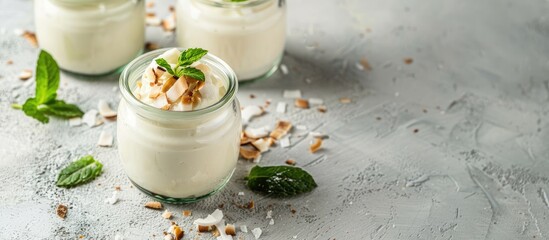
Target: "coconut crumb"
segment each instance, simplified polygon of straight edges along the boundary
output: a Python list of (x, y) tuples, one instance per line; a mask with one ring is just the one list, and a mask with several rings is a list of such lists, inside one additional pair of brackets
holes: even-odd
[(212, 231), (212, 227), (211, 226), (207, 226), (197, 225), (197, 228), (198, 232), (208, 232)]
[(309, 98), (309, 104), (314, 105), (322, 105), (324, 103), (323, 99), (317, 98)]
[(246, 194), (244, 192), (240, 192), (239, 191), (238, 196), (244, 196)]
[(314, 142), (310, 145), (310, 152), (313, 153), (314, 153), (321, 149), (322, 141), (322, 139), (320, 138), (315, 138)]
[(269, 225), (274, 225), (274, 219), (271, 218), (269, 222)]
[(24, 81), (30, 79), (33, 75), (33, 71), (28, 69), (26, 69), (22, 71), (19, 75), (19, 79)]
[(97, 143), (98, 146), (103, 147), (111, 147), (113, 143), (113, 136), (111, 133), (104, 131), (103, 130), (100, 134), (99, 139)]
[(299, 90), (284, 90), (283, 95), (284, 98), (301, 98), (301, 91)]
[(183, 216), (188, 217), (190, 217), (192, 215), (192, 211), (190, 210), (183, 210)]
[(348, 104), (346, 103), (350, 103), (353, 101), (349, 98), (347, 97), (343, 97), (339, 99), (339, 102), (341, 103)]
[(116, 191), (113, 192), (111, 197), (104, 200), (104, 202), (109, 204), (112, 205), (113, 205), (119, 201), (117, 200), (119, 200), (117, 196), (118, 192)]
[(359, 64), (362, 68), (361, 70), (365, 70), (370, 71), (372, 70), (372, 68), (367, 59), (363, 57), (363, 58), (360, 59)]
[(69, 126), (73, 127), (82, 125), (82, 118), (80, 117), (74, 117), (69, 119)]
[(299, 98), (298, 97), (295, 101), (295, 106), (299, 108), (306, 109), (310, 108), (309, 107), (309, 101), (305, 99)]
[(266, 219), (271, 219), (272, 217), (272, 210), (268, 210), (266, 215)]
[(236, 236), (236, 230), (234, 225), (232, 224), (227, 224), (225, 227), (225, 233), (228, 235), (232, 236)]
[(163, 208), (162, 204), (160, 202), (152, 201), (151, 202), (147, 202), (144, 206), (147, 208), (152, 209), (157, 209), (155, 210), (161, 209)]
[(330, 137), (326, 134), (325, 134), (318, 132), (311, 132), (308, 134), (314, 138), (327, 139)]
[(405, 58), (403, 59), (404, 63), (409, 65), (413, 63), (414, 60), (411, 58)]
[(327, 111), (327, 107), (323, 105), (320, 106), (319, 107), (318, 105), (317, 110), (322, 113), (326, 113)]
[(280, 68), (282, 73), (285, 75), (287, 75), (289, 72), (287, 66), (284, 64), (280, 64)]
[(295, 166), (296, 165), (296, 161), (292, 159), (289, 159), (284, 162), (288, 165)]
[(280, 145), (282, 148), (286, 148), (290, 147), (291, 144), (289, 136), (286, 136), (280, 139)]
[(240, 227), (240, 231), (244, 233), (247, 233), (248, 231), (248, 230), (246, 225), (241, 225)]
[(254, 237), (256, 240), (259, 239), (262, 233), (262, 230), (259, 228), (253, 228), (255, 229), (251, 230), (253, 235), (254, 235)]
[(65, 219), (68, 212), (68, 210), (67, 206), (63, 205), (64, 204), (59, 204), (56, 209), (57, 216), (58, 216), (63, 219)]
[(166, 219), (171, 219), (172, 217), (172, 212), (169, 212), (167, 209), (163, 212), (162, 217)]
[(170, 227), (171, 233), (172, 234), (174, 239), (177, 240), (179, 240), (183, 238), (184, 234), (184, 232), (179, 225), (178, 225), (174, 222), (172, 222), (172, 226)]
[(6, 65), (12, 65), (13, 64), (13, 60), (7, 60), (6, 63)]
[(26, 39), (33, 47), (38, 47), (38, 42), (35, 33), (30, 31), (24, 31), (22, 35), (22, 37)]

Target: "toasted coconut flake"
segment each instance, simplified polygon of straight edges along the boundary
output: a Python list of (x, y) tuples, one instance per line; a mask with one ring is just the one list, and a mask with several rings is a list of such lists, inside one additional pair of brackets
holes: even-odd
[(349, 98), (347, 97), (343, 97), (339, 99), (340, 103), (344, 103), (345, 104), (350, 103), (353, 101)]
[(145, 22), (147, 26), (159, 26), (164, 22), (161, 19), (154, 15), (150, 15), (148, 13), (145, 17)]
[(256, 159), (260, 157), (261, 153), (259, 150), (246, 148), (242, 147), (240, 147), (240, 154), (244, 159), (251, 160)]
[(175, 240), (179, 240), (183, 238), (184, 234), (184, 232), (181, 228), (181, 227), (176, 224), (172, 223), (173, 224), (170, 228)]
[(275, 143), (275, 140), (271, 137), (267, 137), (263, 139), (265, 140), (265, 142), (266, 140), (270, 147), (271, 146)]
[(198, 225), (197, 228), (198, 232), (207, 232), (212, 231), (212, 227), (210, 226), (206, 226)]
[(175, 16), (172, 12), (168, 17), (162, 20), (161, 25), (164, 31), (167, 32), (172, 32), (174, 31), (176, 26), (175, 23)]
[(242, 118), (242, 122), (244, 123), (248, 123), (253, 117), (255, 117), (262, 115), (265, 112), (264, 109), (259, 106), (254, 105), (250, 105), (250, 106), (243, 107), (245, 108), (241, 111)]
[(162, 217), (166, 219), (171, 219), (172, 217), (172, 212), (169, 212), (167, 209), (163, 212)]
[(146, 208), (153, 209), (157, 209), (155, 210), (161, 209), (163, 208), (162, 204), (160, 202), (152, 201), (151, 202), (147, 202), (145, 205)]
[(82, 123), (83, 122), (90, 127), (93, 127), (98, 125), (97, 122), (97, 117), (98, 111), (94, 109), (88, 111), (83, 115), (82, 119)]
[(299, 90), (284, 90), (283, 95), (284, 98), (301, 98), (301, 91)]
[(321, 105), (325, 102), (322, 99), (318, 98), (309, 98), (309, 104), (314, 105)]
[(223, 213), (221, 210), (217, 209), (211, 214), (210, 214), (205, 218), (204, 219), (200, 218), (195, 220), (194, 223), (194, 224), (204, 226), (210, 226), (215, 225), (222, 221), (223, 217)]
[(63, 219), (65, 219), (68, 212), (68, 210), (67, 206), (63, 205), (64, 204), (59, 204), (56, 209), (57, 216), (58, 216)]
[(283, 148), (291, 147), (289, 146), (291, 145), (289, 136), (286, 136), (280, 139), (280, 146)]
[(291, 130), (292, 126), (292, 125), (290, 122), (286, 121), (278, 121), (274, 130), (270, 133), (270, 137), (272, 137), (277, 140), (284, 136), (285, 135)]
[[(172, 76), (165, 81), (162, 86), (161, 91), (165, 93), (166, 92), (171, 88), (178, 79)], [(181, 93), (176, 99), (180, 97), (183, 93), (182, 91)], [(169, 99), (170, 99), (169, 95), (168, 98)]]
[(235, 226), (231, 224), (227, 224), (225, 227), (225, 232), (227, 235), (236, 236), (236, 231)]
[(35, 33), (30, 31), (24, 31), (22, 35), (22, 37), (26, 39), (33, 47), (38, 47), (38, 42)]
[(258, 128), (246, 128), (246, 131), (245, 129), (244, 133), (248, 138), (251, 138), (256, 139), (265, 137), (269, 135), (269, 131), (267, 127), (262, 127)]
[(286, 111), (287, 104), (284, 102), (278, 102), (276, 110), (279, 113), (285, 113)]
[(311, 153), (314, 153), (321, 149), (322, 141), (322, 139), (320, 138), (315, 138), (313, 143), (310, 145), (310, 149), (309, 149)]
[(151, 51), (154, 50), (159, 49), (159, 45), (157, 43), (151, 42), (146, 42), (145, 44), (145, 48), (147, 51)]
[(309, 103), (308, 100), (299, 98), (298, 97), (295, 101), (295, 106), (299, 108), (306, 109), (310, 108), (309, 107)]
[(100, 134), (99, 139), (97, 143), (98, 146), (103, 147), (111, 147), (113, 143), (113, 137), (111, 133), (104, 131), (103, 130)]
[(256, 148), (262, 153), (268, 151), (270, 146), (269, 142), (263, 139), (259, 139), (252, 142), (252, 145)]
[(69, 126), (73, 127), (82, 125), (82, 118), (80, 117), (74, 117), (69, 119)]
[(256, 240), (259, 239), (262, 233), (262, 230), (259, 228), (255, 228), (251, 230), (251, 231), (254, 236), (254, 237)]
[(22, 71), (19, 75), (19, 79), (24, 81), (30, 79), (33, 75), (33, 74), (32, 70), (26, 69)]
[(153, 69), (153, 72), (156, 78), (160, 78), (166, 71), (166, 70), (159, 66), (157, 66), (157, 67)]
[(106, 118), (110, 118), (115, 117), (117, 116), (117, 112), (112, 110), (109, 106), (107, 102), (104, 100), (99, 100), (98, 104), (98, 108), (100, 115)]
[(183, 210), (183, 216), (188, 217), (192, 215), (192, 211), (190, 210)]
[(289, 159), (284, 162), (289, 165), (294, 166), (296, 165), (296, 161), (292, 159)]
[(248, 231), (248, 230), (246, 225), (241, 225), (240, 227), (240, 231), (244, 233), (247, 233)]
[(408, 65), (413, 63), (413, 59), (411, 58), (404, 58), (403, 60), (405, 64), (409, 64)]
[(253, 139), (247, 137), (247, 136), (244, 132), (244, 130), (241, 134), (240, 144), (243, 145), (250, 143)]
[(319, 107), (318, 105), (317, 110), (322, 113), (326, 113), (327, 111), (327, 107), (323, 105), (320, 106)]

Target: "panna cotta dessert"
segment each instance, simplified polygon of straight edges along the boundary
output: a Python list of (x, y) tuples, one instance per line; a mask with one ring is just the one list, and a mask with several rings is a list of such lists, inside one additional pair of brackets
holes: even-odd
[(40, 48), (47, 50), (56, 60), (62, 70), (88, 75), (98, 75), (112, 72), (129, 62), (141, 53), (144, 46), (145, 36), (145, 5), (144, 0), (34, 0), (34, 9), (36, 32)]
[(244, 0), (240, 1), (222, 0), (178, 0), (177, 6), (176, 31), (178, 44), (183, 47), (201, 47), (205, 48), (228, 63), (235, 71), (240, 81), (251, 80), (268, 77), (276, 70), (283, 54), (286, 34), (286, 8), (284, 0)]
[(118, 110), (117, 130), (119, 155), (124, 169), (129, 178), (140, 190), (162, 201), (173, 203), (185, 203), (192, 202), (211, 195), (223, 188), (233, 174), (238, 159), (241, 128), (240, 108), (236, 96), (238, 81), (235, 74), (225, 62), (201, 49), (195, 48), (186, 50), (174, 49), (160, 49), (140, 56), (125, 67), (120, 79), (120, 86), (122, 97)]

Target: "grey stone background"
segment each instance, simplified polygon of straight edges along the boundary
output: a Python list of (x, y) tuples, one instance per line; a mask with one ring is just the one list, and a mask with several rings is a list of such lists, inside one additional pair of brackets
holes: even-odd
[[(262, 157), (261, 165), (279, 165), (291, 157), (315, 177), (319, 187), (311, 193), (288, 199), (265, 198), (246, 189), (242, 179), (254, 164), (240, 160), (235, 176), (222, 192), (201, 202), (184, 206), (166, 205), (177, 216), (173, 219), (188, 231), (194, 218), (206, 216), (222, 203), (228, 223), (262, 228), (264, 239), (549, 239), (548, 161), (549, 43), (549, 2), (545, 0), (516, 1), (512, 0), (384, 0), (349, 0), (333, 1), (289, 0), (288, 5), (288, 36), (284, 63), (291, 70), (287, 76), (278, 71), (268, 80), (242, 85), (238, 95), (242, 105), (261, 104), (267, 99), (273, 101), (268, 114), (253, 121), (250, 126), (262, 126), (283, 118), (330, 135), (321, 152), (312, 155), (307, 151), (310, 139), (293, 136), (290, 149), (275, 148)], [(115, 133), (115, 121), (95, 128), (69, 127), (67, 121), (54, 120), (45, 126), (9, 107), (12, 102), (22, 102), (34, 93), (34, 85), (26, 86), (16, 77), (22, 69), (34, 68), (38, 50), (13, 33), (14, 29), (33, 29), (32, 0), (0, 0), (0, 196), (0, 239), (77, 239), (114, 239), (117, 234), (128, 239), (158, 239), (170, 224), (160, 216), (161, 212), (144, 209), (143, 204), (150, 199), (129, 185), (118, 160), (116, 143), (111, 149), (94, 146), (102, 129)], [(95, 108), (100, 98), (116, 106), (119, 100), (116, 75), (91, 79), (62, 74), (60, 96), (86, 110)], [(56, 174), (67, 163), (89, 152), (104, 163), (104, 174), (92, 183), (72, 189), (61, 189), (54, 186)], [(305, 97), (323, 98), (329, 110), (324, 115), (314, 109), (300, 110), (290, 106), (286, 114), (275, 113), (276, 102), (292, 102), (281, 97), (283, 89), (301, 89)], [(147, 28), (147, 40), (157, 42), (162, 46), (175, 46), (173, 37), (165, 37), (158, 28)], [(102, 201), (111, 195), (115, 186), (121, 186), (120, 203), (109, 205)], [(70, 207), (67, 219), (62, 220), (55, 215), (55, 206), (61, 203)], [(356, 62), (366, 57), (372, 66), (371, 72), (359, 69)], [(251, 210), (237, 208), (234, 203), (244, 203), (255, 199), (256, 208)], [(172, 1), (158, 1), (156, 8), (161, 17)], [(269, 225), (265, 216), (268, 209), (273, 210), (275, 225)], [(193, 218), (182, 218), (182, 209), (193, 210)], [(337, 100), (341, 97), (350, 97), (353, 103), (343, 104)], [(241, 239), (253, 239), (250, 233), (238, 233)], [(404, 64), (403, 58), (413, 58), (413, 64)], [(185, 239), (195, 239), (195, 232), (189, 232)], [(9, 59), (14, 60), (13, 66), (4, 64)], [(201, 235), (197, 239), (208, 239), (210, 235)], [(236, 196), (242, 190), (246, 196)]]

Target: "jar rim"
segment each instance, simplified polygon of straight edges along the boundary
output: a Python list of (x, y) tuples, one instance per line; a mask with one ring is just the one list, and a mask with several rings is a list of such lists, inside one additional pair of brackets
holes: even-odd
[[(166, 111), (144, 103), (135, 97), (131, 90), (130, 81), (132, 76), (131, 73), (139, 67), (144, 65), (144, 64), (148, 66), (152, 60), (168, 50), (173, 49), (174, 48), (163, 48), (143, 54), (132, 60), (129, 64), (125, 66), (123, 71), (120, 76), (119, 82), (119, 86), (123, 99), (129, 103), (130, 107), (135, 107), (139, 112), (150, 115), (157, 116), (161, 116), (166, 119), (176, 119), (189, 118), (201, 116), (214, 112), (231, 102), (236, 98), (236, 93), (238, 89), (238, 81), (235, 73), (230, 66), (221, 59), (210, 53), (203, 56), (201, 60), (205, 62), (209, 67), (218, 69), (227, 77), (227, 90), (221, 99), (215, 103), (200, 109), (188, 111)], [(176, 48), (180, 51), (186, 50), (186, 48)], [(144, 71), (137, 74), (140, 78)]]
[[(215, 7), (226, 8), (237, 8), (252, 7), (260, 5), (268, 2), (273, 0), (247, 0), (239, 2), (222, 1), (208, 0), (195, 0), (197, 1), (204, 4)], [(279, 6), (283, 2), (285, 1), (283, 0), (274, 0), (279, 2)]]

